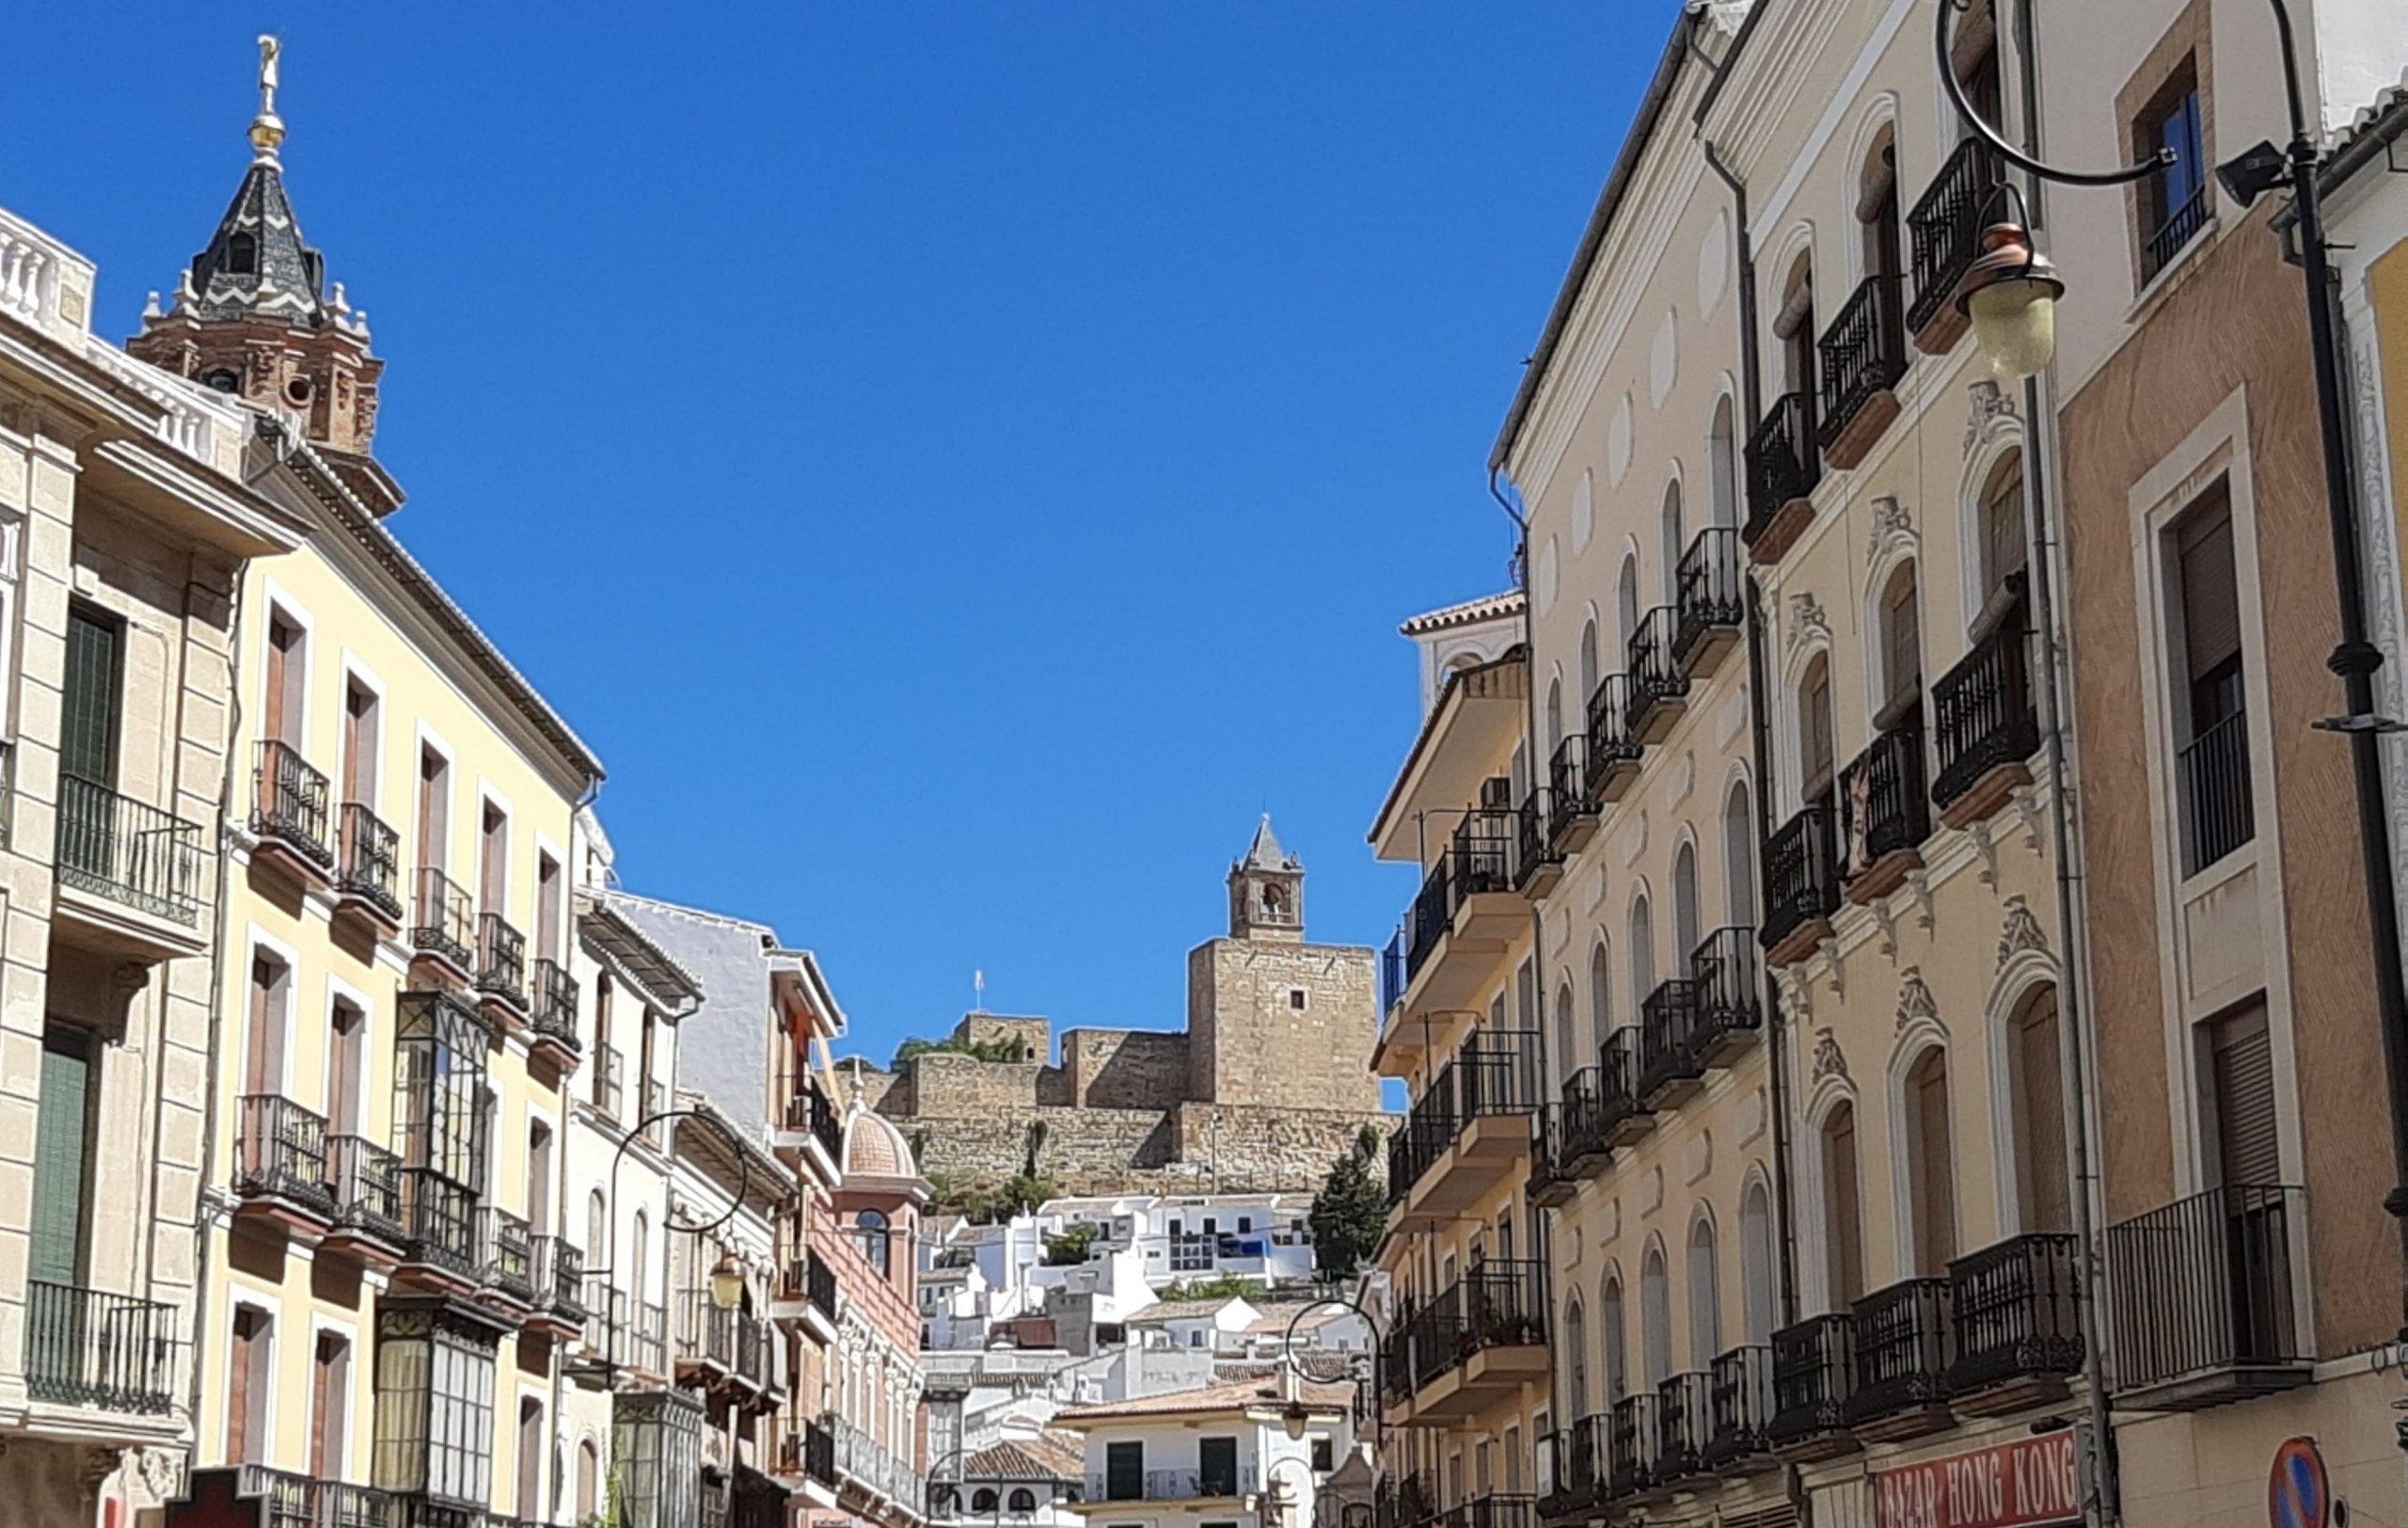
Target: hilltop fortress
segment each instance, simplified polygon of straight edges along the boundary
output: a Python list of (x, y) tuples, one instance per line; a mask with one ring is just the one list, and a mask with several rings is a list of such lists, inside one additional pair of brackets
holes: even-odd
[(923, 1172), (956, 1188), (997, 1184), (1030, 1165), (1061, 1194), (1314, 1189), (1363, 1124), (1391, 1125), (1368, 1062), (1376, 1029), (1374, 950), (1305, 941), (1303, 864), (1281, 848), (1265, 817), (1247, 852), (1228, 872), (1229, 931), (1189, 951), (1186, 1022), (1183, 1031), (1078, 1028), (1062, 1032), (1057, 1058), (1049, 1020), (976, 1011), (962, 1017), (943, 1047), (907, 1057), (894, 1072), (861, 1070), (860, 1084), (870, 1105), (897, 1122), (913, 1143)]

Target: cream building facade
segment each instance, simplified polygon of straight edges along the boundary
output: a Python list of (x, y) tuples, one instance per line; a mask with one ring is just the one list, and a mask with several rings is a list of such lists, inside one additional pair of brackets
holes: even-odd
[(157, 1505), (206, 1417), (210, 1390), (192, 1361), (209, 1347), (198, 1304), (218, 1267), (214, 1239), (197, 1233), (223, 1125), (210, 1108), (211, 1078), (229, 1062), (213, 1019), (219, 968), (212, 938), (225, 884), (214, 834), (220, 804), (244, 777), (232, 720), (250, 560), (289, 552), (307, 533), (301, 517), (245, 484), (260, 461), (246, 411), (198, 387), (143, 367), (91, 333), (97, 274), (91, 263), (27, 223), (0, 212), (0, 706), (6, 707), (8, 788), (0, 876), (0, 1494), (30, 1520), (82, 1522)]

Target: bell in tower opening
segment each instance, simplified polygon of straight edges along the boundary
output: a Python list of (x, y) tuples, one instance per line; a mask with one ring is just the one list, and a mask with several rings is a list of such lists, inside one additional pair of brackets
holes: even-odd
[(1302, 941), (1304, 927), (1302, 907), (1305, 871), (1300, 860), (1283, 850), (1265, 813), (1245, 856), (1232, 865), (1228, 877), (1231, 937)]

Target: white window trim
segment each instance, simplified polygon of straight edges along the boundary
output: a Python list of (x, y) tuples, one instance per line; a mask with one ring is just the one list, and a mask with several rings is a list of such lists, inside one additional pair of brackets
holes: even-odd
[[(263, 608), (253, 641), (259, 676), (253, 700), (259, 708), (252, 713), (255, 718), (265, 719), (270, 633), (276, 618), (280, 615), (300, 629), (303, 639), (301, 645), (302, 669), (298, 691), (302, 707), (293, 734), (300, 740), (297, 749), (306, 762), (310, 756), (317, 640), (314, 619), (309, 612), (271, 575), (262, 575)], [(265, 740), (256, 723), (247, 729), (253, 740)]]
[[(340, 652), (340, 664), (344, 683), (346, 707), (349, 687), (356, 683), (373, 697), (377, 724), (377, 756), (373, 762), (373, 781), (370, 800), (361, 804), (381, 819), (385, 816), (381, 804), (388, 784), (387, 732), (386, 724), (388, 718), (388, 700), (387, 688), (381, 678), (347, 646)], [(339, 773), (344, 763), (339, 744), (335, 763)]]
[(322, 1333), (331, 1332), (347, 1343), (350, 1361), (345, 1389), (340, 1400), (342, 1409), (341, 1457), (329, 1460), (325, 1478), (340, 1480), (353, 1478), (352, 1462), (357, 1456), (358, 1435), (355, 1430), (357, 1412), (356, 1398), (363, 1376), (372, 1379), (372, 1354), (361, 1346), (357, 1326), (313, 1311), (309, 1329), (310, 1342), (307, 1361), (310, 1370), (309, 1387), (314, 1388), (317, 1344)]
[[(281, 1388), (279, 1368), (284, 1357), (282, 1299), (278, 1296), (244, 1282), (231, 1285), (224, 1321), (230, 1349), (232, 1325), (242, 1309), (248, 1308), (265, 1316), (269, 1323), (265, 1366), (267, 1383), (262, 1416), (264, 1435), (261, 1450), (263, 1460), (271, 1467), (282, 1467), (277, 1445), (279, 1439), (278, 1415)], [(217, 1443), (222, 1450), (233, 1421), (230, 1406), (222, 1410)], [(230, 1374), (226, 1394), (230, 1402)]]
[(239, 1095), (240, 1080), (247, 1071), (249, 1038), (248, 1021), (252, 967), (262, 951), (277, 960), (285, 969), (284, 1046), (278, 1064), (278, 1091), (290, 1098), (293, 1090), (294, 1028), (300, 1011), (298, 996), (303, 967), (297, 948), (254, 923), (246, 924), (246, 957), (237, 977), (241, 997), (237, 1011), (241, 1016), (241, 1058), (235, 1074)]

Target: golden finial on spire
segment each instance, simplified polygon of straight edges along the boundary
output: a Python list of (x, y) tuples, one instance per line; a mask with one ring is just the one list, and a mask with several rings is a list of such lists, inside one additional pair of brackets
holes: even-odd
[(258, 78), (261, 105), (248, 131), (248, 136), (260, 159), (273, 161), (285, 135), (285, 124), (276, 112), (275, 98), (280, 83), (279, 61), (281, 47), (280, 40), (272, 34), (261, 34), (258, 39), (261, 57)]

